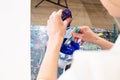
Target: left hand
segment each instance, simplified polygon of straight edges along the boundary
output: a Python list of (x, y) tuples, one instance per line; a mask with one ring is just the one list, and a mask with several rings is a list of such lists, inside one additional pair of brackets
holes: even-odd
[(62, 10), (57, 11), (59, 12), (54, 11), (50, 16), (47, 22), (47, 28), (49, 39), (51, 39), (60, 38), (58, 37), (62, 38), (60, 37), (64, 38), (64, 33), (65, 35), (67, 24), (73, 19), (69, 18), (65, 19), (67, 20), (62, 21), (61, 14), (62, 16)]

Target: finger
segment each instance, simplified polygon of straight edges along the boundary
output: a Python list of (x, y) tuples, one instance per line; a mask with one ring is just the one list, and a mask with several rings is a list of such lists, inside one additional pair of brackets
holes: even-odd
[(84, 42), (85, 41), (81, 40), (80, 45), (83, 45)]
[(78, 40), (79, 39), (75, 37), (74, 40), (74, 42), (77, 42)]
[(79, 38), (82, 38), (83, 36), (83, 34), (72, 32), (72, 36)]
[(60, 9), (57, 13), (59, 16), (60, 14), (60, 18), (62, 15), (62, 11), (64, 10)]
[(84, 42), (80, 42), (80, 45), (84, 44), (82, 43)]
[(53, 18), (56, 13), (56, 11), (52, 12), (52, 13), (49, 18), (49, 19)]
[(72, 20), (72, 18), (67, 18), (67, 19), (63, 21), (64, 24), (67, 28), (67, 26)]

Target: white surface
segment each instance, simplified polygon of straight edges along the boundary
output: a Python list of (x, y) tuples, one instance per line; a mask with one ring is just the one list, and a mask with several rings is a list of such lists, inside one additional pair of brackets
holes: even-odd
[(30, 44), (30, 24), (30, 0), (1, 0), (0, 3), (0, 80), (31, 80), (30, 77)]

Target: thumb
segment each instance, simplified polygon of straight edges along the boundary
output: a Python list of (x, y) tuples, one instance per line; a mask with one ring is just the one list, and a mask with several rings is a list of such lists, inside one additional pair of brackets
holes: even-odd
[(72, 20), (72, 18), (67, 18), (67, 19), (63, 21), (64, 24), (67, 28), (67, 26)]
[(72, 32), (72, 36), (79, 38), (82, 38), (83, 36), (83, 34), (79, 33)]

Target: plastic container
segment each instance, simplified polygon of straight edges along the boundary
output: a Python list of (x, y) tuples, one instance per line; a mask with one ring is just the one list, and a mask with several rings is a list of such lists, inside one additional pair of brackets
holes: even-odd
[[(73, 54), (75, 50), (79, 50), (80, 49), (80, 45), (79, 44), (74, 42), (75, 41), (71, 41), (69, 45), (64, 44), (67, 39), (68, 38), (64, 38), (64, 40), (60, 50), (59, 60), (58, 63), (58, 68), (59, 66), (58, 71), (58, 77), (65, 71), (69, 68), (72, 62), (72, 60)], [(69, 67), (66, 67), (67, 66)]]

